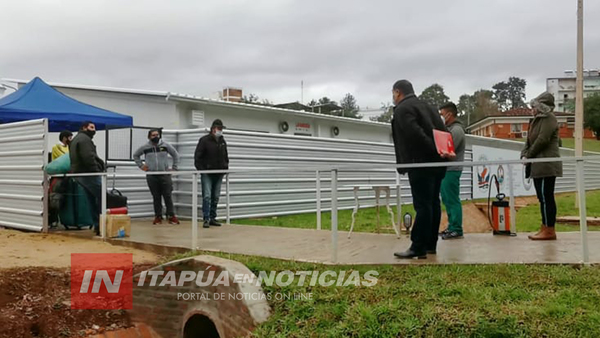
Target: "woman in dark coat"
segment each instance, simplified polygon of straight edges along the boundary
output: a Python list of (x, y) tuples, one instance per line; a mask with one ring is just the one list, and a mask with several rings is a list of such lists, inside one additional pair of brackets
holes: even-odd
[[(553, 112), (555, 106), (554, 101), (554, 97), (549, 93), (545, 92), (530, 102), (535, 112), (535, 116), (530, 124), (526, 144), (521, 156), (523, 158), (555, 158), (560, 157), (559, 146), (560, 140), (558, 123), (556, 117)], [(562, 162), (546, 162), (544, 163), (533, 163), (529, 165), (530, 177), (533, 178), (538, 200), (539, 200), (542, 219), (541, 229), (537, 234), (528, 236), (532, 240), (556, 240), (555, 226), (557, 210), (554, 193), (556, 181), (557, 177), (562, 177)]]

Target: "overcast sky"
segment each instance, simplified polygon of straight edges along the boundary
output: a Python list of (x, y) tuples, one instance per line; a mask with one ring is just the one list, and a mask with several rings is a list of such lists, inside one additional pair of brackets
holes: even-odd
[[(566, 69), (576, 69), (576, 0), (400, 0), (326, 1), (259, 0), (97, 1), (93, 0), (59, 1), (3, 1), (0, 7), (0, 77), (27, 79), (38, 76), (49, 82), (55, 82), (170, 91), (211, 97), (224, 86), (242, 87), (245, 94), (252, 93), (275, 102), (301, 101), (300, 83), (304, 80), (304, 101), (325, 96), (339, 101), (346, 92), (354, 94), (361, 107), (378, 108), (382, 102), (391, 102), (391, 86), (396, 79), (411, 79), (418, 93), (431, 83), (441, 83), (452, 100), (515, 75), (528, 80), (527, 94), (529, 98), (544, 90), (546, 77), (558, 76)], [(600, 0), (586, 0), (586, 68), (600, 68), (600, 20), (594, 20), (600, 13)]]

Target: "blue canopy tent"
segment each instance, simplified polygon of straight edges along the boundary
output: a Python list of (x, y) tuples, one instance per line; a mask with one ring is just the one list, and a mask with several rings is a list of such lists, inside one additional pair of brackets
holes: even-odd
[(0, 124), (14, 122), (47, 118), (50, 132), (59, 132), (63, 130), (77, 131), (83, 121), (92, 121), (96, 126), (97, 130), (102, 130), (109, 126), (129, 127), (133, 126), (133, 120), (131, 116), (119, 114), (80, 102), (65, 95), (50, 86), (38, 77), (36, 77), (17, 91), (5, 97), (0, 100)]

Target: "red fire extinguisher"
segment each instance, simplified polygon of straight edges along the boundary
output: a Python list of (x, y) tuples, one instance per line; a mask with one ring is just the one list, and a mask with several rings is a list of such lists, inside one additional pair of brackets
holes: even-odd
[(491, 181), (495, 183), (497, 193), (495, 201), (491, 202), (491, 193), (492, 187), (490, 186), (488, 193), (488, 216), (490, 224), (492, 227), (494, 235), (503, 235), (513, 236), (517, 235), (510, 229), (515, 226), (510, 223), (510, 205), (508, 201), (504, 200), (507, 196), (503, 193), (500, 193), (500, 185), (496, 175), (492, 175)]

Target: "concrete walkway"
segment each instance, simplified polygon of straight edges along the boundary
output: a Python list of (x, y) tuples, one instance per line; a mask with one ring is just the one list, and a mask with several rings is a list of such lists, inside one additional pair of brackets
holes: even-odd
[[(399, 239), (393, 235), (354, 233), (351, 239), (346, 239), (347, 232), (340, 230), (338, 241), (338, 264), (486, 264), (509, 263), (580, 263), (582, 259), (580, 236), (578, 232), (558, 233), (558, 241), (536, 242), (528, 240), (526, 232), (514, 237), (494, 236), (490, 234), (467, 234), (463, 240), (439, 241), (437, 255), (431, 255), (425, 260), (398, 260), (393, 256), (393, 252), (402, 251), (409, 247), (410, 241), (406, 235)], [(208, 229), (199, 228), (198, 249), (203, 250), (260, 256), (283, 259), (323, 263), (332, 264), (331, 244), (331, 233), (327, 231), (256, 226), (225, 225)], [(132, 237), (114, 240), (115, 244), (132, 245), (142, 247), (149, 244), (159, 248), (186, 249), (191, 248), (191, 222), (184, 222), (176, 226), (171, 225), (153, 226), (150, 221), (135, 221), (132, 225)], [(590, 263), (600, 264), (600, 232), (589, 232)]]

